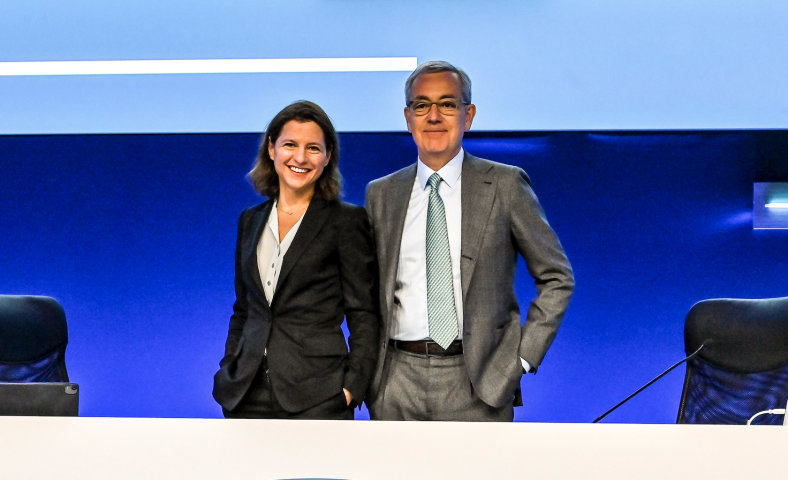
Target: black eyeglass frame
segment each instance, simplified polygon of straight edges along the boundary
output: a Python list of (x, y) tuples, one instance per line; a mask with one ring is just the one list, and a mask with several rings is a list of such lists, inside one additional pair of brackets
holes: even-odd
[[(449, 98), (445, 98), (435, 102), (430, 102), (419, 100), (412, 100), (406, 105), (416, 116), (424, 116), (428, 114), (431, 110), (434, 104), (438, 110), (440, 114), (448, 116), (454, 116), (458, 112), (460, 108), (459, 106), (454, 110), (449, 112), (445, 112), (442, 108), (441, 103), (448, 102), (455, 100), (457, 101), (458, 105), (462, 105), (468, 106), (471, 103), (458, 99)], [(426, 109), (423, 113), (419, 113), (412, 107), (416, 103), (425, 103)]]

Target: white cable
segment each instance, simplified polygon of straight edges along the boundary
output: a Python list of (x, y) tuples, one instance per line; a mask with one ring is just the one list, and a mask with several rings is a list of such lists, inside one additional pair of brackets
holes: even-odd
[[(788, 426), (788, 413), (784, 416), (784, 420), (783, 425)], [(788, 412), (788, 402), (786, 405), (786, 412)]]
[(768, 410), (759, 412), (754, 415), (748, 420), (747, 425), (751, 425), (751, 422), (757, 417), (764, 414), (784, 414), (786, 413), (786, 409), (771, 409), (773, 410)]

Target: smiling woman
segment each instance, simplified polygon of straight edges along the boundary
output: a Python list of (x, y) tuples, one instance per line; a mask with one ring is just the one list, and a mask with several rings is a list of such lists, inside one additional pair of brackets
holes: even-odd
[(268, 145), (269, 156), (274, 160), (274, 169), (279, 178), (280, 196), (279, 207), (281, 208), (288, 203), (292, 205), (302, 201), (308, 202), (314, 193), (315, 185), (331, 158), (331, 153), (327, 151), (324, 135), (320, 127), (314, 122), (299, 122), (294, 119), (285, 124), (278, 138), (273, 142), (269, 140)]
[[(339, 145), (338, 136), (327, 114), (316, 104), (306, 101), (299, 101), (290, 105), (278, 113), (270, 123), (264, 135), (254, 167), (250, 173), (249, 177), (258, 193), (273, 199), (279, 196), (281, 184), (279, 171), (276, 167), (274, 158), (279, 145), (281, 155), (286, 151), (294, 151), (292, 144), (285, 150), (283, 144), (286, 139), (292, 141), (288, 136), (298, 134), (303, 135), (299, 139), (313, 142), (308, 146), (313, 147), (322, 144), (324, 154), (327, 158), (322, 171), (313, 177), (312, 190), (322, 200), (334, 200), (338, 198), (341, 185), (341, 178), (338, 167), (339, 157)], [(306, 148), (306, 144), (297, 148)], [(287, 126), (287, 132), (282, 135)]]
[[(226, 418), (276, 418), (353, 419), (352, 405), (362, 403), (375, 366), (378, 331), (376, 258), (367, 215), (363, 208), (338, 201), (341, 179), (338, 168), (339, 150), (337, 134), (325, 112), (313, 102), (301, 101), (290, 105), (274, 117), (264, 135), (254, 167), (249, 176), (258, 193), (268, 197), (268, 201), (244, 211), (239, 222), (235, 279), (236, 297), (223, 359), (214, 380), (214, 397), (222, 407)], [(348, 349), (341, 326), (345, 318), (350, 333)]]

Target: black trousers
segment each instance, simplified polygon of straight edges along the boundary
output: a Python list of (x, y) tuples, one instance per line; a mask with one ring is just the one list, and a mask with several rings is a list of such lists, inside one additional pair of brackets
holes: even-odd
[(237, 407), (231, 411), (223, 409), (225, 418), (279, 419), (343, 420), (354, 420), (353, 408), (347, 405), (346, 398), (342, 390), (321, 403), (300, 412), (289, 412), (283, 409), (277, 400), (266, 374), (267, 367), (265, 359), (249, 389)]

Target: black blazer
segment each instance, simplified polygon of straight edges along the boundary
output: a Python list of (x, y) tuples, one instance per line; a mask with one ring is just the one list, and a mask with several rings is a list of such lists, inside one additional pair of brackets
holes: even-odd
[[(236, 297), (230, 322), (224, 357), (214, 378), (213, 397), (228, 411), (236, 407), (248, 389), (260, 366), (266, 347), (270, 382), (279, 403), (286, 411), (297, 412), (309, 408), (347, 389), (358, 404), (362, 402), (376, 365), (379, 330), (377, 262), (369, 221), (363, 208), (336, 201), (329, 202), (313, 199), (283, 260), (273, 302), (269, 307), (263, 289), (257, 264), (257, 248), (273, 204), (271, 200), (245, 210), (240, 217), (235, 262), (235, 283)], [(346, 317), (349, 334), (349, 352), (341, 326)]]

